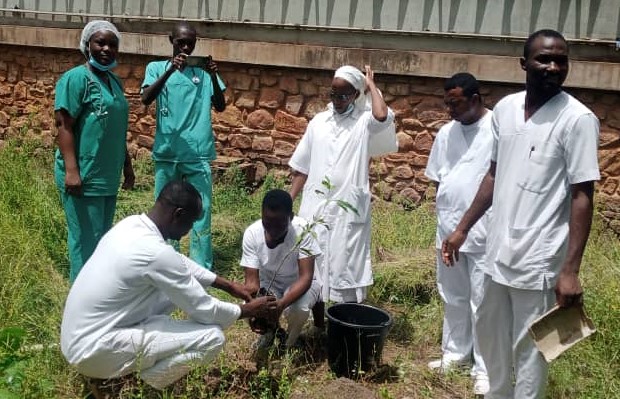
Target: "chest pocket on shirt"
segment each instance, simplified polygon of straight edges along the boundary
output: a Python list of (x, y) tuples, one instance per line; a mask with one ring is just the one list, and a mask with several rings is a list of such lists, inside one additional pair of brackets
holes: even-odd
[(561, 150), (557, 144), (550, 142), (530, 141), (527, 151), (528, 151), (524, 164), (517, 167), (522, 167), (521, 177), (517, 183), (519, 187), (524, 190), (536, 193), (545, 193), (553, 186), (554, 178), (558, 173), (562, 167), (563, 160)]

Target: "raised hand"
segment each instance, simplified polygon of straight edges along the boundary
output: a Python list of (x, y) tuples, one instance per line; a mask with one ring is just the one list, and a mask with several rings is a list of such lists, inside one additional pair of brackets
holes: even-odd
[(183, 53), (180, 53), (173, 57), (173, 58), (171, 62), (173, 68), (177, 70), (183, 70), (185, 67), (187, 63), (186, 58), (187, 60), (187, 54)]
[(206, 67), (206, 70), (209, 74), (214, 75), (218, 72), (218, 68), (216, 63), (213, 60), (211, 56), (210, 57), (209, 55), (208, 60)]
[(365, 65), (365, 75), (366, 91), (370, 90), (375, 85), (374, 78), (374, 73), (370, 66), (371, 65)]

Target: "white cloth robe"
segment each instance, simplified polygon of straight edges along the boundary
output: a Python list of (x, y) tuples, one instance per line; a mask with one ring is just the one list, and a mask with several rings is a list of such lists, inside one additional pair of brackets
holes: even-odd
[[(61, 349), (64, 356), (83, 375), (98, 378), (113, 378), (140, 370), (140, 378), (159, 390), (182, 377), (195, 365), (208, 363), (221, 351), (225, 339), (222, 332), (240, 318), (241, 310), (239, 305), (218, 300), (203, 290), (215, 281), (216, 275), (174, 250), (164, 239), (157, 227), (146, 214), (126, 217), (104, 235), (72, 286), (66, 302), (61, 327)], [(177, 306), (189, 314), (189, 320), (173, 320), (167, 314)]]
[[(349, 115), (341, 116), (329, 110), (316, 115), (309, 124), (289, 163), (293, 169), (308, 176), (303, 191), (299, 215), (309, 221), (316, 215), (323, 218), (330, 229), (320, 227), (316, 229), (323, 256), (316, 264), (316, 273), (322, 285), (322, 295), (324, 300), (330, 300), (330, 289), (344, 290), (365, 287), (373, 284), (370, 256), (371, 215), (370, 211), (371, 197), (369, 186), (369, 163), (371, 155), (377, 155), (376, 151), (370, 151), (369, 142), (371, 135), (381, 134), (392, 138), (391, 143), (396, 143), (393, 112), (389, 109), (387, 120), (380, 122), (374, 118), (371, 111), (355, 109)], [(328, 202), (326, 198), (345, 200), (355, 208), (358, 212), (346, 211), (334, 202)], [(328, 190), (321, 182), (327, 177), (332, 185), (332, 191)], [(316, 191), (324, 192), (325, 196)]]

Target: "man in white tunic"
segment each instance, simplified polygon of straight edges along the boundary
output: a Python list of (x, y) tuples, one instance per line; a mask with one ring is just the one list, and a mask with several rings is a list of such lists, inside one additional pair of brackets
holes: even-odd
[[(599, 124), (594, 114), (577, 100), (561, 89), (569, 68), (567, 43), (560, 33), (543, 29), (532, 34), (526, 42), (521, 65), (526, 74), (526, 91), (504, 97), (493, 110), (492, 128), (494, 139), (491, 165), (472, 204), (454, 231), (443, 243), (442, 254), (446, 263), (452, 263), (473, 225), (493, 203), (493, 210), (487, 241), (487, 258), (482, 302), (477, 311), (476, 330), (490, 381), (490, 390), (486, 398), (544, 398), (548, 366), (527, 332), (528, 325), (556, 303), (561, 307), (582, 306), (582, 291), (578, 275), (583, 254), (591, 226), (594, 182), (600, 178), (597, 159)], [(513, 370), (516, 383), (512, 384)]]
[[(321, 216), (331, 229), (319, 229), (318, 233), (322, 254), (317, 260), (317, 268), (322, 286), (322, 299), (340, 302), (362, 302), (366, 297), (368, 288), (373, 282), (370, 259), (371, 197), (369, 186), (369, 159), (375, 153), (369, 144), (373, 136), (387, 132), (387, 142), (396, 143), (393, 125), (394, 114), (387, 106), (375, 84), (372, 70), (366, 65), (366, 75), (353, 66), (343, 66), (336, 71), (332, 82), (329, 109), (316, 115), (310, 122), (289, 163), (294, 172), (290, 192), (293, 199), (303, 190), (299, 215), (310, 222), (314, 215)], [(329, 198), (348, 201), (357, 211), (346, 211)], [(321, 182), (327, 178), (333, 188), (329, 191)], [(366, 103), (369, 96), (370, 104)]]
[[(202, 211), (201, 195), (190, 183), (173, 181), (163, 188), (152, 210), (147, 214), (131, 216), (119, 222), (103, 237), (71, 288), (66, 303), (61, 328), (61, 349), (67, 360), (83, 375), (100, 379), (114, 378), (135, 372), (149, 385), (161, 389), (187, 374), (191, 367), (209, 362), (220, 352), (225, 341), (223, 331), (240, 318), (272, 315), (275, 310), (275, 297), (264, 297), (239, 305), (223, 302), (207, 294), (204, 288), (211, 286), (222, 289), (237, 297), (249, 301), (251, 297), (243, 285), (229, 281), (217, 276), (176, 251), (166, 243), (166, 239), (179, 239), (187, 233)], [(178, 306), (189, 316), (189, 320), (172, 320), (168, 313)]]
[[(287, 321), (287, 336), (284, 344), (287, 349), (295, 344), (310, 313), (320, 296), (320, 287), (314, 276), (314, 258), (321, 253), (318, 244), (310, 231), (303, 229), (309, 226), (306, 221), (299, 217), (294, 217), (292, 200), (288, 192), (276, 188), (266, 193), (262, 203), (261, 218), (246, 229), (243, 238), (243, 253), (240, 264), (245, 269), (245, 283), (251, 293), (255, 293), (261, 288), (266, 288), (277, 297), (275, 318), (276, 324), (283, 313)], [(265, 331), (253, 323), (251, 318), (251, 324), (256, 332), (263, 334), (259, 342), (259, 348), (270, 347), (274, 340), (274, 329)]]
[(442, 358), (429, 363), (430, 368), (445, 371), (457, 365), (470, 365), (473, 353), (474, 364), (471, 373), (474, 380), (474, 394), (485, 394), (488, 390), (488, 377), (479, 349), (479, 345), (474, 329), (474, 314), (480, 303), (484, 273), (485, 248), (487, 215), (474, 225), (460, 250), (460, 257), (453, 267), (446, 267), (441, 260), (441, 243), (455, 228), (460, 219), (471, 204), (482, 179), (489, 168), (493, 139), (491, 131), (491, 112), (484, 107), (477, 80), (470, 73), (459, 73), (446, 80), (444, 100), (453, 120), (441, 128), (436, 137), (431, 151), (425, 175), (437, 184), (436, 206), (437, 218), (436, 246), (437, 250), (437, 280), (438, 290), (444, 304), (444, 313), (442, 343)]

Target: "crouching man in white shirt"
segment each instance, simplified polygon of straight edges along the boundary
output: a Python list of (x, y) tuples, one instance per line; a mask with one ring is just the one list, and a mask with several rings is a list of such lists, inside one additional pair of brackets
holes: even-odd
[[(320, 254), (319, 246), (311, 233), (302, 234), (307, 222), (302, 218), (294, 217), (291, 196), (285, 191), (276, 189), (268, 192), (263, 199), (261, 214), (261, 219), (255, 222), (246, 229), (243, 239), (243, 254), (240, 263), (245, 270), (245, 284), (253, 294), (262, 287), (267, 289), (277, 297), (275, 318), (271, 319), (276, 325), (281, 313), (285, 316), (288, 326), (285, 345), (288, 349), (295, 344), (309, 315), (310, 311), (317, 302), (320, 295), (320, 286), (314, 277), (315, 257)], [(258, 342), (258, 349), (270, 348), (274, 341), (274, 328), (266, 329), (252, 321), (252, 329), (262, 335)]]
[[(125, 218), (105, 234), (73, 284), (66, 302), (61, 329), (61, 349), (67, 360), (83, 375), (96, 378), (115, 378), (134, 372), (149, 385), (160, 390), (187, 374), (191, 367), (210, 362), (221, 350), (225, 340), (223, 331), (240, 318), (266, 316), (275, 311), (276, 302), (274, 297), (264, 297), (253, 301), (244, 286), (221, 278), (176, 251), (166, 243), (167, 239), (178, 240), (188, 232), (202, 211), (201, 196), (193, 186), (186, 182), (172, 181), (163, 188), (150, 212)], [(250, 301), (241, 305), (223, 302), (206, 293), (205, 288), (210, 286), (222, 289), (239, 298)], [(168, 313), (177, 306), (190, 317), (186, 320), (172, 320)]]

